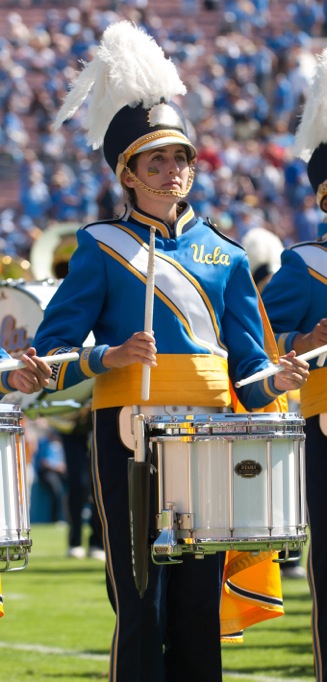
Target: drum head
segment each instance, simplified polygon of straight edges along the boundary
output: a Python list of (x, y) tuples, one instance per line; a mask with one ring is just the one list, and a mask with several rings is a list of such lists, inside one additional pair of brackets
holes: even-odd
[[(40, 282), (25, 282), (21, 280), (5, 280), (0, 282), (0, 344), (13, 358), (18, 359), (31, 346), (37, 329), (43, 318), (44, 309), (58, 288), (58, 282), (51, 280)], [(28, 395), (15, 391), (4, 397), (1, 402), (17, 403), (24, 409), (29, 405), (33, 404), (40, 392)]]
[(41, 282), (28, 282), (14, 281), (12, 282), (4, 281), (0, 283), (0, 298), (1, 302), (0, 313), (0, 345), (14, 358), (18, 359), (32, 344), (37, 329), (43, 318), (43, 311), (57, 289), (58, 285), (51, 281)]

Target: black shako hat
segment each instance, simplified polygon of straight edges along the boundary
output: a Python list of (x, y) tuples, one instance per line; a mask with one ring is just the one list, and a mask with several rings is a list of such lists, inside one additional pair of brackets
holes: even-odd
[(313, 189), (320, 207), (320, 209), (322, 200), (327, 193), (327, 143), (321, 143), (314, 151), (307, 165), (307, 172), (310, 183)]
[(55, 119), (54, 128), (58, 129), (63, 122), (72, 117), (87, 99), (87, 106), (82, 124), (87, 132), (87, 141), (95, 150), (103, 145), (105, 158), (119, 179), (124, 166), (132, 155), (148, 149), (163, 145), (181, 143), (187, 147), (190, 160), (196, 157), (196, 149), (188, 138), (183, 114), (174, 103), (174, 97), (186, 94), (186, 88), (179, 76), (172, 60), (166, 58), (162, 49), (151, 36), (142, 29), (129, 21), (124, 20), (110, 25), (106, 30), (92, 60), (86, 64), (73, 83)]
[(196, 157), (196, 149), (187, 137), (185, 120), (181, 109), (173, 102), (162, 101), (148, 109), (144, 109), (142, 102), (135, 107), (125, 106), (115, 115), (108, 127), (103, 144), (103, 150), (106, 161), (119, 178), (123, 168), (128, 162), (131, 156), (156, 147), (173, 144), (182, 144), (187, 147), (189, 161)]

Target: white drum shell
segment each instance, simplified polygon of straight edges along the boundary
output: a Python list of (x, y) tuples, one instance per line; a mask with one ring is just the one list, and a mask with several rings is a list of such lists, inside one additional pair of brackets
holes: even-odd
[(0, 405), (0, 559), (2, 548), (17, 548), (30, 545), (29, 537), (30, 527), (26, 470), (26, 461), (23, 430), (20, 424), (22, 416), (21, 410), (15, 405)]
[[(303, 541), (306, 525), (305, 504), (303, 419), (297, 415), (284, 415), (259, 413), (248, 415), (221, 414), (199, 415), (192, 421), (188, 416), (178, 423), (160, 423), (150, 420), (149, 429), (150, 440), (157, 455), (155, 462), (158, 472), (158, 513), (172, 505), (175, 512), (183, 517), (192, 515), (193, 529), (185, 532), (180, 524), (177, 534), (180, 541), (191, 537), (193, 541), (214, 542), (264, 539), (270, 542), (281, 538), (298, 537)], [(238, 474), (240, 468), (244, 475)]]

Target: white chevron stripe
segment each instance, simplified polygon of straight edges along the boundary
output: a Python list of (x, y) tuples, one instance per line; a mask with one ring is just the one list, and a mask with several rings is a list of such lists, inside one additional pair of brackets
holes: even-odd
[[(220, 346), (214, 326), (211, 314), (201, 293), (193, 282), (190, 275), (180, 265), (169, 258), (155, 253), (155, 286), (156, 292), (160, 291), (168, 300), (168, 304), (177, 309), (179, 318), (187, 321), (193, 338), (198, 343), (210, 349), (212, 353), (227, 358), (227, 351)], [(89, 226), (86, 230), (98, 241), (112, 249), (120, 255), (145, 277), (147, 272), (148, 254), (148, 247), (124, 229), (111, 224), (108, 229), (108, 225), (102, 223)], [(181, 290), (183, 294), (182, 300), (180, 294)]]
[(317, 245), (309, 244), (308, 245), (298, 246), (291, 250), (295, 251), (304, 260), (308, 267), (312, 268), (316, 272), (324, 277), (327, 277), (327, 248)]

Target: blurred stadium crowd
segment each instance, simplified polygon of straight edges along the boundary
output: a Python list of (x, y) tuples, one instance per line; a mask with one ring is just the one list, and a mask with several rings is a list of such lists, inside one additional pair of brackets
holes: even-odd
[(159, 0), (82, 0), (74, 6), (67, 0), (2, 0), (0, 11), (0, 179), (2, 189), (0, 201), (0, 253), (27, 258), (33, 243), (53, 221), (71, 221), (81, 224), (106, 216), (111, 217), (119, 211), (121, 199), (119, 186), (99, 151), (88, 149), (82, 127), (82, 112), (55, 133), (52, 128), (53, 119), (81, 60), (89, 61), (106, 26), (125, 17), (134, 21), (151, 33), (175, 63), (188, 89), (183, 106), (187, 113), (190, 133), (198, 148), (197, 174), (190, 198), (196, 213), (210, 217), (225, 233), (240, 241), (250, 228), (261, 226), (275, 232), (285, 245), (314, 237), (320, 215), (302, 162), (294, 157), (292, 150), (294, 134), (315, 63), (315, 56), (325, 47), (327, 32), (327, 0), (321, 0)]

